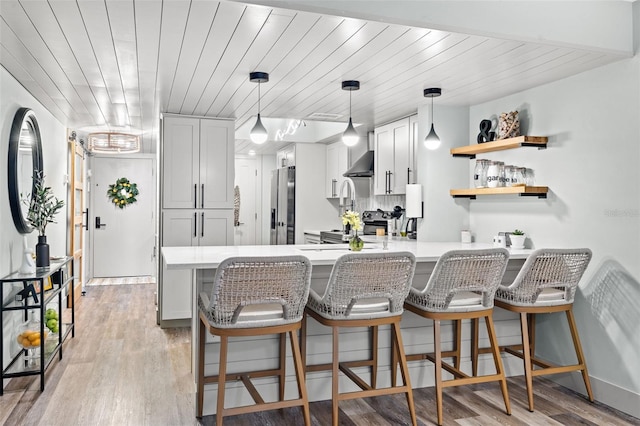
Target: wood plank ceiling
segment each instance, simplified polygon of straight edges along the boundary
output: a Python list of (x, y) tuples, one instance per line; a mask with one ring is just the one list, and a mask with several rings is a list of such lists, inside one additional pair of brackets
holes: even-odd
[[(144, 152), (155, 152), (161, 113), (236, 118), (236, 129), (257, 114), (257, 85), (248, 81), (249, 72), (258, 70), (270, 73), (270, 81), (261, 86), (263, 117), (308, 119), (314, 113), (338, 114), (340, 121), (348, 121), (350, 95), (339, 88), (341, 80), (360, 79), (361, 90), (352, 94), (354, 120), (369, 128), (412, 113), (425, 102), (421, 90), (427, 87), (443, 87), (443, 96), (436, 102), (446, 105), (471, 105), (497, 98), (621, 59), (616, 55), (555, 46), (467, 35), (231, 2), (172, 0), (157, 1), (125, 0), (51, 0), (47, 1), (1, 0), (0, 5), (0, 64), (62, 123), (79, 131), (128, 129), (143, 136)], [(258, 148), (246, 140), (236, 140), (236, 152), (273, 152), (273, 143)]]

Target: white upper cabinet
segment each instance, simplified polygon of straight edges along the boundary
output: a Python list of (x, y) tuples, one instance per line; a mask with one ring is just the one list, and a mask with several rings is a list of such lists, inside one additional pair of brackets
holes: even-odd
[(335, 198), (340, 195), (338, 192), (342, 184), (346, 178), (342, 175), (349, 169), (349, 154), (348, 147), (341, 142), (337, 142), (327, 146), (326, 180), (326, 189), (325, 194), (326, 198)]
[(375, 195), (391, 195), (406, 194), (406, 184), (415, 180), (415, 166), (417, 130), (417, 116), (412, 116), (375, 128), (374, 132), (375, 138), (375, 158), (374, 189)]
[(233, 208), (233, 192), (234, 128), (233, 121), (226, 120), (188, 118), (167, 116), (163, 120), (163, 208)]

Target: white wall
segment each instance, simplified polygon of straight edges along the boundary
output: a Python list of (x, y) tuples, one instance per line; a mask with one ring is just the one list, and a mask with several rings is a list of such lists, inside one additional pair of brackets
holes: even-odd
[[(469, 206), (469, 201), (465, 199), (453, 199), (449, 194), (449, 190), (453, 188), (464, 188), (468, 186), (469, 175), (468, 168), (468, 160), (451, 157), (449, 151), (452, 147), (469, 144), (469, 111), (467, 107), (454, 107), (438, 106), (436, 97), (434, 101), (434, 127), (441, 140), (441, 146), (436, 150), (427, 150), (424, 146), (423, 141), (430, 129), (431, 121), (431, 102), (418, 109), (419, 130), (418, 161), (417, 168), (418, 174), (417, 183), (423, 184), (424, 218), (418, 221), (418, 240), (435, 242), (460, 240), (460, 230), (468, 228)], [(442, 97), (447, 96), (444, 89)]]
[[(474, 140), (479, 120), (505, 111), (518, 110), (524, 115), (523, 134), (549, 136), (548, 149), (524, 148), (487, 154), (483, 157), (528, 166), (535, 170), (537, 184), (550, 186), (548, 200), (491, 197), (472, 201), (470, 209), (470, 225), (480, 241), (488, 241), (497, 231), (521, 228), (529, 235), (528, 245), (534, 247), (590, 247), (593, 251), (593, 259), (580, 285), (575, 304), (575, 311), (590, 374), (593, 378), (596, 399), (639, 417), (640, 375), (640, 333), (637, 328), (640, 321), (640, 198), (638, 187), (640, 181), (640, 58), (636, 57), (504, 98), (471, 107), (469, 119), (469, 139)], [(548, 317), (540, 321), (538, 347), (543, 357), (562, 362), (574, 362), (570, 339), (563, 317)], [(560, 380), (582, 392), (584, 388), (575, 377)]]
[(336, 209), (325, 196), (326, 174), (326, 146), (322, 144), (315, 144), (297, 143), (295, 151), (296, 176), (295, 201), (296, 207), (295, 240), (296, 244), (304, 244), (304, 230), (326, 230), (340, 227), (341, 223)]
[[(67, 172), (67, 151), (66, 128), (59, 122), (20, 85), (4, 68), (0, 67), (0, 136), (0, 169), (4, 175), (0, 180), (0, 240), (0, 276), (4, 276), (19, 269), (22, 255), (22, 236), (17, 232), (12, 219), (8, 198), (7, 176), (8, 142), (14, 115), (20, 107), (29, 107), (34, 111), (39, 125), (42, 140), (44, 172), (46, 176), (46, 184), (52, 187), (54, 195), (67, 202), (67, 187), (62, 181)], [(47, 235), (52, 255), (64, 255), (66, 248), (66, 212), (61, 212), (56, 216), (57, 224), (50, 224), (47, 228)], [(6, 341), (13, 342), (13, 323), (6, 319), (2, 324)], [(28, 235), (28, 244), (34, 251), (37, 240), (37, 230)], [(5, 361), (9, 355), (9, 345), (4, 344)], [(3, 300), (7, 292), (3, 287)]]

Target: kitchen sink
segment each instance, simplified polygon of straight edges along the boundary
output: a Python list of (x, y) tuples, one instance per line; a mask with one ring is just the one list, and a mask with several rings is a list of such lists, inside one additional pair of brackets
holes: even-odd
[[(316, 247), (301, 247), (297, 249), (304, 251), (350, 251), (348, 244), (321, 244)], [(379, 249), (381, 247), (378, 245), (366, 245), (363, 250)]]

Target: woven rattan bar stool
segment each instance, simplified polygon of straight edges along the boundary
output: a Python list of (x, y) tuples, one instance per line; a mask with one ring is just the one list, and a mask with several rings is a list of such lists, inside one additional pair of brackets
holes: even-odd
[[(501, 346), (502, 350), (523, 359), (528, 398), (529, 411), (534, 411), (532, 377), (537, 376), (576, 371), (581, 371), (589, 400), (594, 402), (586, 364), (580, 342), (578, 332), (572, 310), (576, 288), (593, 255), (589, 249), (540, 249), (533, 252), (527, 259), (512, 284), (508, 286), (501, 286), (496, 293), (496, 306), (519, 314), (522, 334), (522, 345)], [(537, 314), (553, 313), (565, 311), (577, 359), (577, 365), (558, 366), (535, 357), (535, 318)], [(476, 354), (486, 352), (486, 347), (476, 352)], [(472, 361), (477, 364), (477, 354)], [(541, 369), (534, 369), (535, 365)]]
[[(323, 371), (328, 370), (332, 371), (332, 425), (338, 425), (339, 401), (368, 397), (404, 393), (406, 397), (412, 424), (416, 426), (416, 417), (413, 398), (400, 330), (400, 322), (403, 311), (403, 303), (409, 290), (415, 270), (415, 256), (407, 252), (392, 252), (388, 253), (360, 253), (343, 255), (336, 261), (323, 295), (311, 289), (301, 333), (301, 342), (303, 358), (306, 352), (306, 329), (307, 317), (310, 316), (321, 324), (332, 328), (332, 363), (306, 366), (307, 372)], [(390, 325), (394, 332), (391, 344), (399, 354), (403, 385), (389, 388), (376, 388), (377, 352), (377, 328), (381, 325)], [(372, 356), (369, 360), (359, 361), (339, 362), (339, 327), (371, 327), (373, 331), (371, 344)], [(339, 370), (362, 390), (339, 393)], [(364, 366), (371, 367), (371, 385), (357, 375), (351, 368)]]
[[(406, 309), (424, 318), (434, 320), (434, 352), (425, 354), (406, 354), (407, 361), (430, 359), (435, 365), (436, 396), (437, 408), (437, 422), (440, 426), (443, 421), (443, 388), (463, 385), (499, 381), (507, 414), (511, 414), (506, 380), (500, 355), (492, 317), (494, 295), (504, 275), (509, 255), (506, 249), (499, 248), (484, 250), (456, 250), (445, 253), (439, 258), (427, 283), (422, 289), (412, 288), (405, 302)], [(485, 319), (495, 365), (496, 373), (482, 376), (469, 376), (460, 370), (460, 321), (464, 319), (481, 319)], [(455, 347), (453, 351), (443, 352), (441, 344), (441, 320), (453, 320), (455, 324)], [(454, 379), (442, 381), (442, 368), (452, 374)], [(443, 357), (454, 357), (454, 366), (442, 361)]]
[[(302, 407), (305, 424), (310, 425), (309, 405), (304, 376), (304, 366), (299, 349), (298, 334), (309, 292), (311, 271), (310, 261), (304, 256), (283, 257), (235, 257), (224, 260), (216, 270), (211, 300), (206, 293), (201, 293), (198, 300), (200, 321), (197, 399), (197, 418), (203, 415), (204, 384), (218, 383), (216, 425), (221, 426), (225, 416), (298, 406)], [(227, 373), (228, 337), (269, 335), (278, 334), (280, 338), (279, 351), (279, 367), (274, 369), (237, 373)], [(225, 384), (229, 381), (242, 381), (256, 404), (224, 409)], [(290, 339), (299, 395), (298, 399), (284, 400), (285, 386), (286, 336), (288, 332)], [(205, 376), (205, 339), (207, 330), (213, 335), (220, 336), (219, 370), (217, 375)], [(279, 400), (275, 402), (265, 402), (250, 380), (261, 377), (279, 376)]]

